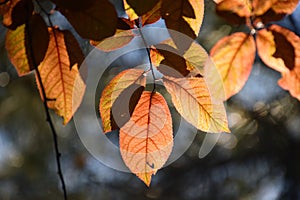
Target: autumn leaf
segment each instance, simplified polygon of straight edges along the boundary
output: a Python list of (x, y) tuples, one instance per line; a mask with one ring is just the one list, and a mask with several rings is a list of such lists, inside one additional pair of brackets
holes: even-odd
[(117, 25), (117, 14), (113, 5), (107, 0), (97, 0), (90, 6), (84, 9), (77, 10), (73, 10), (62, 7), (58, 9), (67, 19), (81, 37), (92, 40), (99, 41), (107, 37), (114, 35)]
[(25, 75), (37, 67), (44, 58), (48, 47), (49, 39), (48, 30), (46, 25), (43, 19), (40, 15), (36, 14), (30, 17), (29, 23), (20, 26), (15, 30), (8, 30), (6, 37), (6, 47), (9, 59), (17, 70), (19, 76)]
[(104, 40), (100, 41), (91, 41), (90, 43), (99, 49), (103, 51), (113, 51), (117, 49), (121, 48), (126, 45), (130, 43), (135, 36), (135, 35), (133, 32), (133, 30), (126, 30), (124, 31), (120, 31), (113, 36), (111, 37), (105, 38)]
[(295, 9), (297, 6), (299, 2), (299, 0), (277, 0), (272, 6), (272, 10), (273, 10), (277, 13), (291, 14)]
[(282, 73), (282, 78), (279, 82), (279, 85), (283, 88), (290, 91), (291, 95), (299, 99), (300, 99), (300, 87), (299, 89), (300, 81), (300, 59), (299, 61), (300, 53), (300, 38), (296, 34), (289, 30), (284, 28), (277, 25), (273, 25), (266, 29), (258, 31), (256, 41), (257, 45), (258, 53), (263, 62), (270, 67)]
[(125, 11), (130, 21), (133, 21), (139, 18), (138, 14), (136, 13), (132, 7), (128, 4), (126, 0), (123, 0), (124, 8)]
[(75, 11), (81, 11), (81, 10), (89, 8), (93, 6), (93, 4), (98, 0), (86, 0), (82, 1), (66, 0), (50, 0), (53, 2), (59, 7), (61, 8), (70, 10)]
[(160, 0), (142, 0), (144, 1), (138, 0), (126, 0), (127, 3), (130, 7), (131, 8), (135, 11), (138, 16), (143, 16), (141, 15), (145, 14), (151, 10), (159, 1)]
[(154, 23), (160, 19), (161, 17), (161, 12), (160, 14), (161, 8), (161, 0), (159, 0), (157, 4), (149, 11), (141, 16), (142, 25), (144, 26), (145, 25)]
[(222, 101), (215, 102), (211, 96), (211, 94), (204, 79), (195, 77), (187, 78), (175, 78), (164, 76), (163, 79), (163, 83), (167, 90), (171, 95), (173, 103), (176, 109), (183, 117), (187, 121), (198, 129), (207, 132), (217, 133), (222, 132), (229, 132), (227, 119), (225, 109)]
[(222, 77), (226, 96), (226, 100), (240, 91), (245, 84), (250, 74), (254, 61), (256, 48), (255, 47), (255, 43), (253, 37), (248, 34), (239, 32), (231, 35), (227, 36), (222, 39), (212, 48), (210, 53), (215, 64), (218, 70)]
[(172, 150), (173, 143), (172, 126), (172, 121), (170, 112), (167, 103), (161, 94), (154, 92), (144, 91), (135, 109), (131, 118), (120, 130), (120, 149), (123, 160), (129, 169), (135, 174), (148, 186), (150, 185), (152, 175), (155, 175), (157, 171), (165, 164)]
[[(167, 28), (180, 32), (184, 34), (193, 39), (195, 39), (198, 35), (199, 30), (202, 23), (204, 8), (204, 1), (202, 0), (198, 1), (194, 0), (179, 0), (175, 1), (171, 0), (162, 0), (162, 4), (161, 13), (162, 17), (165, 21)], [(181, 39), (176, 37), (171, 31), (170, 33), (173, 38), (176, 46)]]
[(111, 110), (113, 105), (119, 96), (125, 89), (134, 84), (144, 87), (146, 79), (144, 75), (144, 70), (138, 69), (129, 69), (123, 71), (113, 78), (110, 82), (105, 88), (102, 93), (99, 105), (99, 109), (103, 126), (103, 129), (105, 133), (112, 131), (112, 125), (111, 116), (112, 118)]
[[(64, 124), (68, 123), (79, 106), (84, 93), (85, 88), (85, 84), (80, 75), (78, 69), (78, 62), (71, 66), (70, 65), (70, 58), (65, 42), (65, 33), (68, 31), (62, 31), (53, 28), (49, 28), (50, 39), (49, 46), (44, 59), (38, 67), (39, 72), (41, 77), (43, 86), (45, 90), (46, 95), (46, 99), (48, 107), (55, 110), (57, 114), (64, 118)], [(40, 93), (41, 91), (41, 86), (37, 77), (37, 81), (39, 85)], [(72, 95), (76, 93), (76, 96)]]

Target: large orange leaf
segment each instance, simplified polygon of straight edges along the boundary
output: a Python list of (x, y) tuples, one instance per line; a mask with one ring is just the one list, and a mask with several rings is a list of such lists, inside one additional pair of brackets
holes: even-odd
[(112, 51), (120, 48), (130, 43), (135, 36), (135, 35), (133, 32), (133, 30), (121, 30), (118, 32), (113, 36), (105, 39), (101, 41), (91, 41), (91, 44), (95, 46), (99, 49), (103, 51)]
[(48, 47), (49, 39), (48, 30), (46, 25), (44, 21), (40, 15), (36, 14), (32, 15), (28, 23), (20, 26), (15, 30), (8, 30), (6, 37), (6, 47), (9, 59), (17, 70), (19, 76), (25, 75), (37, 67), (44, 58), (46, 52)]
[(38, 67), (39, 72), (41, 77), (43, 86), (45, 90), (46, 95), (46, 99), (48, 107), (55, 110), (57, 114), (64, 118), (64, 124), (68, 123), (79, 106), (84, 93), (85, 88), (85, 84), (80, 75), (78, 69), (78, 63), (76, 63), (72, 66), (70, 66), (70, 59), (67, 48), (65, 42), (65, 31), (61, 31), (57, 29), (53, 29), (49, 28), (50, 39), (49, 46), (44, 59)]
[(254, 61), (256, 48), (255, 47), (255, 43), (253, 37), (248, 34), (239, 32), (225, 37), (218, 42), (212, 49), (210, 53), (215, 64), (221, 75), (223, 80), (226, 98), (227, 99), (240, 91), (245, 84), (250, 74)]
[(154, 175), (166, 162), (172, 150), (173, 143), (172, 126), (172, 121), (170, 112), (167, 104), (162, 95), (156, 92), (153, 93), (148, 91), (144, 91), (135, 109), (131, 118), (120, 130), (120, 149), (123, 160), (130, 170), (135, 174), (148, 186), (150, 185), (152, 175)]
[(299, 0), (278, 0), (272, 5), (272, 9), (277, 13), (291, 14), (295, 9), (297, 6), (299, 2)]
[(279, 85), (283, 88), (290, 91), (291, 95), (299, 99), (300, 99), (300, 38), (295, 33), (277, 25), (272, 25), (266, 30), (260, 30), (257, 35), (257, 46), (259, 55), (265, 64), (274, 69), (282, 73), (282, 78), (279, 82)]
[(175, 78), (164, 76), (163, 79), (163, 83), (167, 90), (171, 95), (173, 103), (176, 109), (184, 118), (187, 121), (197, 128), (203, 131), (215, 133), (220, 132), (229, 132), (227, 119), (225, 109), (222, 101), (214, 101), (213, 97), (211, 97), (211, 94), (204, 79), (195, 77), (189, 78)]
[(129, 69), (123, 71), (113, 78), (110, 82), (105, 88), (102, 93), (99, 106), (99, 109), (102, 121), (104, 133), (112, 131), (112, 125), (111, 116), (112, 118), (111, 110), (114, 103), (122, 92), (127, 88), (132, 85), (135, 84), (139, 85), (143, 87), (145, 86), (146, 77), (144, 75), (144, 70), (138, 69)]

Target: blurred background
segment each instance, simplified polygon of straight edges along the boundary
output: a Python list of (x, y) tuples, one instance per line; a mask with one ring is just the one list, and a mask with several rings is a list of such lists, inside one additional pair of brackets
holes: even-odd
[[(114, 170), (102, 164), (91, 155), (82, 144), (78, 136), (73, 121), (66, 126), (62, 126), (62, 119), (58, 117), (51, 111), (52, 116), (58, 135), (63, 172), (67, 187), (69, 199), (80, 200), (88, 200), (158, 199), (187, 200), (206, 199), (262, 199), (266, 200), (279, 199), (300, 199), (300, 102), (290, 96), (288, 92), (281, 89), (277, 84), (280, 74), (268, 68), (257, 57), (250, 77), (246, 85), (241, 92), (226, 102), (227, 114), (232, 134), (222, 134), (213, 150), (205, 157), (200, 159), (198, 155), (205, 133), (199, 132), (189, 149), (176, 161), (159, 171), (153, 178), (150, 189), (146, 187), (135, 175)], [(0, 200), (31, 199), (62, 199), (61, 187), (56, 172), (56, 167), (52, 136), (46, 120), (44, 109), (36, 85), (34, 74), (23, 77), (19, 77), (7, 57), (4, 44), (6, 29), (0, 25)], [(198, 40), (207, 51), (222, 37), (244, 27), (233, 27), (216, 15), (214, 1), (206, 1), (204, 22)], [(279, 23), (300, 35), (300, 7), (292, 15), (287, 17)], [(84, 52), (88, 53), (90, 49), (87, 41), (81, 41)], [(120, 7), (120, 1), (113, 1)], [(122, 65), (116, 61), (115, 66)]]

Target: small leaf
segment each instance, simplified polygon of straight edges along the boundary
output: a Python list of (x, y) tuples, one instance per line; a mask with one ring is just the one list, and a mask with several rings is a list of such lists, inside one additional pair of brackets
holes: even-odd
[[(49, 28), (50, 40), (48, 49), (44, 60), (38, 67), (39, 72), (41, 77), (43, 86), (45, 90), (46, 95), (46, 99), (48, 107), (55, 110), (57, 114), (64, 118), (64, 124), (68, 123), (79, 106), (84, 93), (85, 88), (85, 84), (80, 75), (78, 69), (78, 63), (76, 63), (72, 66), (70, 66), (70, 58), (66, 47), (64, 34), (68, 31), (61, 31), (57, 29)], [(37, 78), (38, 85), (41, 93), (41, 87), (39, 82)]]
[(135, 109), (131, 118), (120, 130), (120, 149), (123, 160), (129, 169), (135, 174), (148, 186), (150, 185), (152, 175), (155, 175), (157, 171), (165, 164), (172, 150), (173, 145), (172, 124), (171, 115), (167, 104), (162, 95), (156, 92), (152, 93), (148, 91), (144, 91)]
[(112, 131), (111, 118), (111, 109), (114, 103), (120, 94), (128, 87), (133, 84), (136, 84), (144, 87), (146, 79), (144, 75), (144, 70), (136, 69), (129, 69), (124, 71), (123, 71), (113, 78), (110, 82), (105, 88), (102, 93), (100, 101), (99, 108), (100, 113), (103, 126), (103, 129), (105, 133)]
[(229, 132), (227, 119), (225, 109), (222, 101), (214, 101), (204, 79), (195, 77), (189, 78), (175, 78), (164, 76), (163, 79), (163, 83), (167, 90), (171, 95), (173, 104), (178, 112), (182, 115), (184, 119), (190, 123), (198, 129), (207, 132), (215, 133), (224, 132)]
[(103, 51), (113, 51), (117, 49), (121, 48), (126, 45), (130, 43), (135, 36), (135, 35), (133, 32), (133, 30), (124, 30), (126, 31), (121, 31), (117, 33), (113, 36), (105, 39), (101, 41), (91, 41), (91, 44)]
[(6, 37), (6, 47), (9, 59), (17, 70), (19, 76), (25, 75), (37, 67), (44, 58), (48, 47), (49, 40), (49, 36), (47, 27), (44, 21), (40, 15), (34, 14), (30, 19), (28, 23), (20, 26), (15, 30), (8, 30)]
[(226, 98), (227, 99), (240, 91), (247, 81), (251, 71), (255, 56), (255, 51), (256, 51), (254, 39), (251, 35), (244, 33), (239, 32), (225, 37), (218, 42), (212, 49), (210, 53), (215, 64), (218, 70), (222, 77), (225, 90)]
[(58, 9), (68, 20), (81, 37), (88, 39), (99, 41), (107, 37), (114, 35), (117, 25), (117, 14), (113, 5), (107, 0), (97, 0), (92, 6), (85, 9), (81, 9), (78, 11), (70, 10), (72, 9), (60, 8)]

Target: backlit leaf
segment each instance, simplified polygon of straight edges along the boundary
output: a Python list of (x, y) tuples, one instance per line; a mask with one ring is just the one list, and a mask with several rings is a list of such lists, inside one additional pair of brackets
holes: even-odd
[(77, 10), (79, 11), (63, 8), (63, 7), (58, 9), (68, 20), (80, 36), (84, 38), (99, 41), (107, 37), (114, 35), (117, 25), (117, 14), (113, 5), (107, 0), (98, 0), (90, 7), (85, 8), (87, 9), (83, 9)]
[(99, 108), (100, 113), (103, 126), (103, 129), (105, 133), (112, 131), (111, 110), (114, 103), (122, 92), (123, 91), (131, 85), (136, 84), (144, 87), (146, 79), (144, 75), (144, 70), (138, 69), (129, 69), (123, 71), (113, 78), (110, 82), (105, 88), (102, 93), (100, 101)]
[(282, 78), (278, 81), (278, 84), (284, 89), (289, 91), (291, 95), (299, 100), (300, 100), (300, 68), (298, 65), (298, 67), (290, 71), (286, 72), (282, 74)]
[(251, 71), (255, 56), (255, 51), (256, 51), (254, 39), (251, 35), (244, 33), (239, 32), (225, 37), (218, 42), (212, 49), (210, 53), (215, 64), (218, 70), (222, 77), (226, 96), (226, 100), (240, 91), (247, 81)]
[(132, 7), (128, 4), (126, 0), (123, 0), (124, 7), (125, 11), (128, 16), (130, 21), (133, 21), (139, 18), (138, 14), (136, 14), (136, 13)]
[(167, 104), (162, 95), (156, 92), (152, 93), (148, 91), (144, 91), (135, 109), (131, 118), (120, 130), (120, 149), (123, 160), (129, 169), (135, 174), (148, 186), (150, 185), (152, 175), (155, 175), (157, 171), (165, 164), (172, 150), (173, 143), (172, 126), (172, 121), (170, 112)]
[(15, 30), (8, 30), (6, 37), (6, 47), (9, 59), (17, 70), (19, 76), (25, 75), (35, 68), (43, 60), (48, 47), (49, 39), (48, 30), (46, 25), (42, 17), (36, 14), (31, 17), (28, 23), (20, 26)]
[(214, 101), (204, 79), (195, 77), (189, 78), (175, 78), (164, 76), (163, 78), (163, 82), (167, 90), (171, 95), (173, 104), (178, 112), (182, 115), (184, 119), (190, 123), (198, 129), (207, 132), (215, 133), (222, 132), (229, 132), (227, 119), (225, 109), (222, 101)]
[(195, 15), (194, 19), (192, 16), (192, 18), (184, 16), (183, 17), (188, 23), (194, 31), (195, 34), (198, 35), (200, 28), (202, 24), (204, 13), (204, 0), (189, 0), (190, 3), (194, 10)]
[(276, 3), (275, 2), (272, 6), (272, 9), (277, 13), (291, 14), (295, 9), (297, 6), (299, 2), (299, 0), (277, 0)]
[[(85, 84), (80, 75), (78, 69), (78, 63), (76, 63), (72, 66), (70, 66), (70, 60), (66, 46), (64, 34), (67, 31), (61, 31), (57, 29), (53, 29), (49, 28), (50, 40), (48, 49), (45, 58), (41, 63), (38, 68), (39, 72), (41, 76), (43, 86), (45, 90), (46, 95), (46, 99), (48, 107), (55, 110), (57, 114), (64, 118), (64, 124), (67, 124), (70, 120), (80, 104), (84, 93), (85, 88)], [(39, 87), (41, 91), (41, 86), (39, 86)]]
[(130, 43), (135, 36), (135, 35), (132, 30), (124, 30), (126, 31), (121, 31), (117, 33), (113, 36), (105, 39), (101, 41), (91, 41), (91, 44), (103, 51), (112, 51), (120, 48)]

